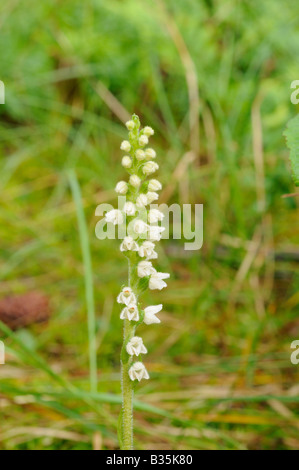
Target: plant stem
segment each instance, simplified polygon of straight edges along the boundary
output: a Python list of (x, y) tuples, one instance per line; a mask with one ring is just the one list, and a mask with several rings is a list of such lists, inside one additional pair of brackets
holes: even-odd
[[(121, 372), (122, 394), (122, 450), (133, 450), (133, 395), (134, 397), (133, 382), (128, 375), (132, 360), (126, 351), (126, 343), (134, 336), (135, 330), (134, 323), (126, 319), (124, 322), (124, 340), (121, 355)], [(129, 285), (131, 288), (133, 269), (129, 259), (128, 269), (129, 273)]]
[[(122, 359), (122, 397), (123, 401), (122, 406), (122, 450), (133, 450), (133, 388), (133, 383), (129, 376), (130, 361), (129, 357), (125, 363)], [(124, 342), (127, 342), (127, 338), (131, 336), (131, 331), (132, 327), (129, 320), (125, 320), (124, 329)]]

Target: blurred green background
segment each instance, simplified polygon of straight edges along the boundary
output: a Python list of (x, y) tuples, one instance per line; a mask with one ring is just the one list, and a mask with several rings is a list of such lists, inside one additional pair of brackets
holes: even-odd
[[(291, 342), (299, 338), (298, 199), (281, 197), (294, 191), (282, 132), (288, 120), (299, 112), (290, 102), (290, 83), (299, 78), (299, 5), (290, 0), (282, 1), (159, 0), (27, 1), (12, 0), (0, 3), (1, 80), (6, 84), (6, 104), (0, 106), (0, 202), (0, 296), (25, 294), (32, 291), (44, 292), (50, 301), (52, 313), (49, 323), (10, 331), (1, 325), (1, 337), (6, 347), (6, 365), (0, 366), (0, 449), (118, 449), (116, 426), (120, 407), (119, 360), (122, 335), (116, 296), (126, 277), (127, 267), (116, 241), (98, 241), (95, 236), (95, 207), (102, 202), (116, 203), (113, 187), (124, 174), (119, 146), (127, 131), (122, 123), (134, 112), (156, 131), (152, 143), (158, 154), (159, 178), (165, 187), (160, 202), (204, 203), (204, 246), (199, 252), (185, 252), (182, 240), (165, 240), (160, 244), (159, 269), (172, 273), (168, 289), (152, 294), (145, 299), (151, 304), (163, 302), (162, 325), (140, 329), (149, 353), (145, 360), (152, 379), (136, 388), (135, 441), (137, 449), (299, 449), (299, 366), (290, 364)], [(97, 329), (98, 393), (89, 393), (89, 346), (84, 278), (92, 273), (82, 258), (76, 208), (80, 213), (79, 195), (71, 192), (69, 174), (73, 169), (79, 182), (92, 256)]]

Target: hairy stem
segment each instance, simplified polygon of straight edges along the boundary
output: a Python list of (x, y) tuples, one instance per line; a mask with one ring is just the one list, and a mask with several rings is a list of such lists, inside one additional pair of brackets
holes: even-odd
[[(135, 331), (135, 327), (133, 323), (126, 319), (124, 322), (124, 340), (121, 355), (121, 372), (122, 394), (122, 450), (133, 450), (133, 398), (134, 394), (133, 387), (133, 382), (128, 375), (132, 360), (126, 351), (126, 345), (130, 339), (134, 336)], [(132, 278), (132, 268), (129, 260), (129, 286), (131, 286)]]

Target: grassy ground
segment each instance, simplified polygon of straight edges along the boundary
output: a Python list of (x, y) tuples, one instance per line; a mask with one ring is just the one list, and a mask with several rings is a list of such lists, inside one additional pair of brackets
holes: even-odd
[[(126, 276), (126, 264), (115, 241), (98, 241), (94, 234), (96, 205), (102, 202), (115, 203), (114, 187), (122, 173), (119, 146), (125, 131), (122, 123), (133, 111), (156, 130), (154, 141), (161, 169), (159, 176), (164, 185), (161, 202), (204, 203), (204, 246), (199, 252), (185, 252), (181, 240), (162, 241), (158, 266), (172, 275), (168, 290), (151, 294), (151, 303), (164, 303), (161, 325), (141, 331), (149, 350), (147, 361), (152, 380), (137, 388), (135, 433), (137, 449), (299, 449), (299, 368), (290, 363), (290, 343), (299, 337), (298, 204), (295, 198), (281, 198), (293, 191), (282, 132), (286, 123), (298, 111), (289, 98), (291, 81), (298, 79), (299, 12), (295, 2), (272, 0), (246, 2), (211, 0), (160, 1), (140, 2), (133, 0), (41, 2), (17, 0), (0, 4), (2, 79), (6, 86), (6, 105), (0, 107), (0, 189), (2, 194), (0, 212), (0, 296), (39, 290), (49, 295), (53, 313), (49, 323), (13, 332), (1, 326), (7, 353), (6, 366), (0, 366), (1, 449), (114, 449), (118, 447), (116, 429), (120, 406), (119, 355), (122, 338), (116, 295)], [(84, 276), (91, 272), (82, 257), (76, 211), (79, 207), (70, 188), (70, 171), (74, 171), (80, 186), (91, 251), (97, 321), (98, 394), (90, 393), (88, 336)]]

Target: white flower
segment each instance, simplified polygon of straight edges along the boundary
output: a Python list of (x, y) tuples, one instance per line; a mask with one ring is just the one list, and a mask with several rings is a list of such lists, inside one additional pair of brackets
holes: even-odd
[(128, 130), (130, 131), (134, 129), (135, 128), (135, 124), (134, 121), (130, 120), (125, 123), (125, 124)]
[(105, 218), (107, 222), (110, 222), (114, 224), (114, 225), (121, 224), (124, 222), (124, 218), (122, 213), (120, 210), (114, 209), (106, 213)]
[(149, 191), (146, 195), (148, 200), (148, 204), (150, 204), (155, 201), (159, 199), (159, 195), (155, 192), (153, 192)]
[(153, 226), (149, 226), (148, 229), (148, 236), (149, 240), (154, 241), (160, 241), (162, 237), (162, 233), (165, 229), (165, 227)]
[(127, 342), (126, 349), (129, 355), (133, 356), (134, 355), (138, 356), (141, 354), (146, 354), (147, 352), (147, 350), (143, 343), (143, 341), (141, 337), (134, 336), (128, 343)]
[(120, 319), (127, 319), (131, 321), (139, 321), (139, 316), (138, 309), (136, 304), (129, 304), (123, 309), (120, 315)]
[(155, 272), (155, 273), (151, 275), (149, 282), (149, 288), (152, 290), (158, 289), (159, 290), (164, 289), (162, 288), (167, 287), (167, 285), (164, 281), (164, 279), (168, 279), (170, 276), (171, 275), (167, 273), (163, 273)]
[(132, 160), (130, 156), (124, 156), (122, 159), (122, 166), (125, 168), (130, 168), (132, 165)]
[(137, 269), (138, 277), (142, 278), (148, 276), (155, 273), (156, 272), (152, 265), (153, 264), (149, 261), (142, 261), (138, 263)]
[(138, 245), (131, 236), (126, 236), (120, 246), (120, 251), (138, 251), (139, 249)]
[(123, 195), (125, 195), (127, 193), (128, 189), (128, 185), (125, 181), (122, 181), (118, 182), (115, 189), (116, 193)]
[(149, 148), (145, 150), (145, 155), (147, 160), (150, 160), (156, 158), (156, 154), (155, 150), (154, 150), (150, 148)]
[(158, 221), (162, 221), (164, 217), (164, 214), (160, 211), (157, 209), (152, 209), (149, 211), (148, 218), (149, 223), (157, 223)]
[(133, 228), (134, 232), (139, 235), (146, 233), (148, 229), (148, 225), (143, 221), (141, 219), (137, 219), (134, 223)]
[(143, 379), (149, 379), (149, 375), (143, 363), (141, 362), (135, 362), (131, 367), (129, 370), (129, 375), (131, 380), (133, 381), (137, 379), (139, 382)]
[(145, 134), (148, 138), (149, 137), (153, 135), (154, 135), (154, 131), (151, 127), (147, 126), (146, 127), (145, 126), (143, 130), (144, 136)]
[(143, 165), (142, 170), (143, 174), (147, 176), (153, 173), (157, 170), (159, 169), (159, 165), (156, 162), (150, 161)]
[(141, 194), (137, 197), (136, 201), (136, 205), (138, 208), (142, 208), (146, 206), (148, 202), (147, 197), (145, 194)]
[(129, 216), (134, 216), (136, 211), (136, 207), (135, 207), (134, 203), (130, 202), (126, 202), (124, 205), (123, 209), (125, 213)]
[(142, 135), (139, 139), (139, 145), (143, 147), (148, 144), (148, 137), (146, 135)]
[(138, 188), (140, 186), (141, 182), (140, 178), (136, 175), (131, 175), (129, 181), (132, 186), (136, 188)]
[(157, 191), (162, 189), (162, 184), (156, 179), (151, 179), (149, 182), (148, 186), (148, 190), (151, 191)]
[(139, 251), (138, 253), (141, 258), (145, 257), (149, 260), (150, 259), (157, 259), (158, 257), (157, 253), (154, 251), (155, 245), (150, 241), (144, 241), (142, 245), (140, 246)]
[(163, 306), (161, 303), (160, 305), (154, 306), (150, 306), (144, 309), (144, 318), (143, 320), (146, 325), (148, 325), (156, 323), (161, 323), (161, 321), (160, 319), (156, 317), (156, 314), (162, 310)]
[(128, 305), (132, 304), (136, 304), (136, 297), (131, 288), (129, 287), (124, 287), (119, 295), (118, 294), (117, 301), (118, 303)]
[(143, 150), (139, 149), (136, 152), (136, 159), (140, 161), (145, 159), (145, 152)]

